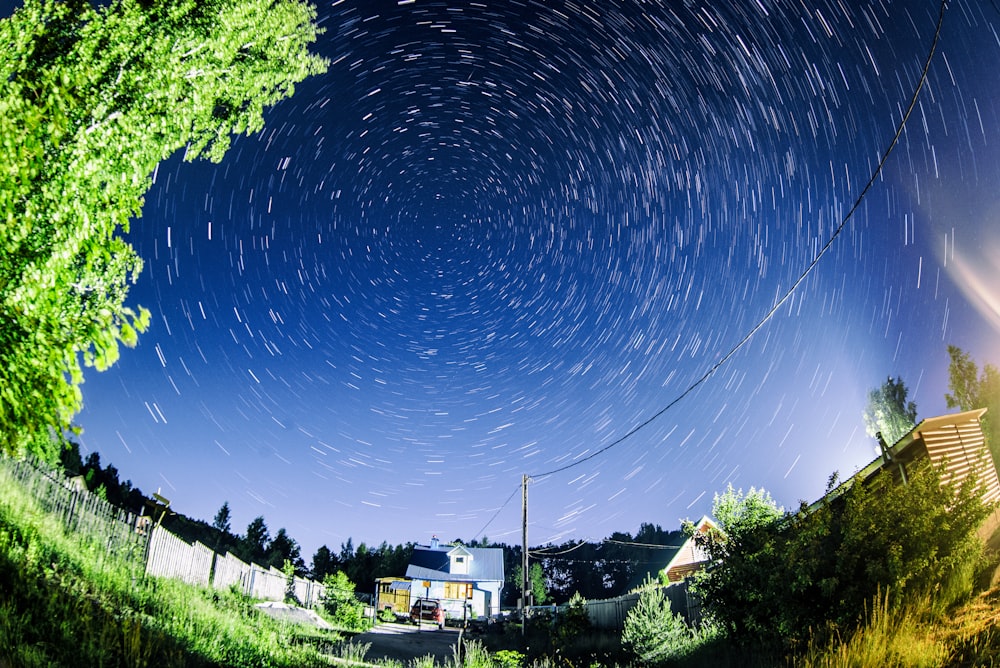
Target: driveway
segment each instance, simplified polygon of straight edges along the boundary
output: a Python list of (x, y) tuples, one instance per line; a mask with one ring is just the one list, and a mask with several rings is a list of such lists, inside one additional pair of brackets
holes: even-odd
[(431, 655), (438, 664), (442, 664), (453, 656), (454, 648), (460, 637), (459, 629), (448, 627), (439, 630), (435, 625), (424, 625), (420, 629), (415, 625), (392, 623), (380, 623), (369, 631), (354, 637), (352, 641), (355, 645), (370, 643), (371, 647), (363, 658), (367, 661), (374, 662), (389, 659), (402, 662), (406, 666), (411, 660)]

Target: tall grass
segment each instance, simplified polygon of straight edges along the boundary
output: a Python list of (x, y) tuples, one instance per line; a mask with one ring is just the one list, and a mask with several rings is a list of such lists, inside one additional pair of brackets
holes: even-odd
[(934, 631), (937, 619), (931, 599), (925, 596), (904, 606), (893, 606), (887, 593), (878, 597), (866, 617), (866, 623), (845, 640), (834, 638), (825, 646), (810, 645), (800, 664), (803, 668), (866, 668), (870, 666), (918, 668), (933, 668), (945, 665), (951, 653), (949, 647), (937, 637)]
[(958, 560), (946, 579), (931, 591), (894, 602), (889, 592), (880, 593), (866, 613), (864, 624), (848, 638), (834, 638), (824, 646), (811, 642), (799, 664), (805, 668), (860, 668), (870, 666), (929, 668), (959, 665), (992, 665), (997, 654), (1000, 638), (996, 632), (997, 610), (993, 605), (983, 605), (982, 600), (995, 602), (997, 590), (974, 597), (977, 576), (988, 566), (979, 545), (971, 544), (966, 558)]
[(86, 666), (166, 667), (177, 666), (329, 666), (329, 660), (312, 647), (297, 645), (295, 626), (275, 621), (257, 611), (250, 600), (234, 592), (218, 592), (167, 579), (145, 578), (140, 564), (108, 554), (100, 536), (69, 535), (60, 522), (43, 511), (4, 468), (0, 466), (0, 665), (33, 667)]

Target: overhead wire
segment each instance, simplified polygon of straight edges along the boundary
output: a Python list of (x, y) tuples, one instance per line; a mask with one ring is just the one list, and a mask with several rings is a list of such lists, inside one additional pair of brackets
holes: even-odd
[(478, 540), (479, 538), (498, 516), (502, 510), (506, 507), (521, 488), (519, 484), (506, 500), (501, 504), (493, 515), (479, 531), (474, 535), (473, 540)]
[[(663, 407), (610, 443), (587, 455), (562, 466), (543, 472), (528, 475), (528, 479), (549, 477), (576, 467), (601, 455), (626, 441), (666, 413), (704, 383), (719, 369), (733, 358), (750, 340), (779, 311), (811, 273), (825, 255), (853, 217), (882, 171), (889, 157), (898, 143), (908, 120), (916, 106), (919, 95), (926, 82), (930, 66), (939, 42), (947, 7), (947, 0), (942, 0), (933, 37), (920, 75), (906, 110), (901, 119), (891, 140), (882, 153), (878, 163), (851, 207), (824, 245), (783, 295), (749, 331), (722, 357), (683, 391)], [(509, 503), (521, 486), (518, 486), (475, 537), (481, 535)]]
[(931, 63), (939, 41), (948, 0), (941, 0), (936, 28), (922, 71), (907, 108), (897, 127), (896, 131), (867, 182), (851, 207), (827, 241), (800, 275), (783, 295), (767, 312), (729, 351), (681, 393), (662, 408), (615, 440), (590, 454), (565, 465), (541, 473), (531, 474), (531, 478), (542, 478), (557, 474), (576, 467), (601, 455), (624, 442), (655, 421), (694, 391), (735, 355), (782, 307), (810, 274), (840, 235), (859, 207), (883, 169), (885, 164), (900, 138), (908, 120), (917, 103), (920, 92), (925, 84)]

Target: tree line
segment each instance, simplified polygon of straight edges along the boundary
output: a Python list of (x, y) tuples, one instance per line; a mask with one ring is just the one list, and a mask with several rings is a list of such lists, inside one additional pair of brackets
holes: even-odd
[[(163, 527), (189, 542), (197, 541), (217, 551), (231, 553), (245, 562), (282, 569), (286, 561), (290, 562), (297, 576), (322, 580), (341, 571), (361, 595), (372, 592), (377, 577), (403, 577), (417, 543), (409, 542), (393, 545), (385, 541), (374, 547), (362, 542), (356, 545), (350, 537), (335, 550), (322, 544), (307, 562), (299, 543), (282, 527), (272, 534), (263, 515), (253, 518), (242, 532), (233, 529), (231, 504), (225, 500), (210, 523), (168, 510), (163, 519)], [(637, 533), (616, 531), (601, 542), (571, 542), (528, 549), (531, 565), (530, 577), (534, 604), (564, 603), (577, 593), (588, 599), (610, 598), (623, 594), (663, 568), (685, 537), (680, 529), (668, 531), (653, 523), (642, 523)], [(88, 489), (112, 504), (139, 515), (151, 514), (158, 503), (128, 480), (121, 481), (118, 469), (112, 464), (103, 465), (99, 453), (91, 452), (84, 459), (76, 442), (70, 441), (60, 452), (60, 463), (67, 476), (79, 477)], [(514, 607), (521, 595), (521, 546), (492, 542), (486, 537), (471, 540), (455, 539), (451, 543), (474, 547), (497, 548), (503, 551), (506, 578), (501, 605)]]
[[(633, 590), (650, 577), (656, 577), (686, 537), (681, 529), (666, 530), (656, 524), (643, 523), (635, 534), (619, 531), (598, 542), (567, 541), (561, 544), (529, 548), (529, 580), (533, 604), (566, 603), (575, 593), (590, 600), (612, 598)], [(416, 544), (411, 542), (392, 545), (385, 541), (374, 547), (348, 539), (335, 550), (323, 544), (307, 562), (298, 542), (282, 527), (272, 535), (263, 515), (255, 517), (242, 532), (233, 531), (229, 501), (224, 502), (211, 523), (170, 512), (163, 518), (164, 527), (191, 542), (197, 541), (219, 551), (230, 552), (244, 561), (281, 569), (288, 560), (297, 575), (321, 580), (341, 571), (361, 595), (371, 592), (376, 578), (404, 576)], [(949, 392), (945, 395), (949, 407), (965, 410), (986, 406), (989, 410), (982, 419), (987, 445), (997, 462), (997, 446), (993, 426), (1000, 413), (1000, 375), (994, 365), (986, 364), (981, 370), (966, 352), (955, 346), (949, 346)], [(103, 464), (95, 451), (82, 458), (77, 444), (71, 441), (60, 450), (60, 461), (67, 474), (81, 476), (88, 488), (113, 504), (139, 514), (148, 514), (156, 503), (128, 480), (121, 481), (116, 466)], [(889, 377), (880, 387), (870, 390), (864, 420), (871, 437), (881, 432), (890, 444), (913, 428), (917, 420), (916, 406), (908, 398), (908, 390), (902, 379)], [(484, 537), (470, 540), (456, 539), (451, 542), (473, 547), (491, 547), (503, 550), (506, 580), (500, 604), (514, 607), (521, 595), (521, 546), (495, 543)]]
[[(865, 641), (878, 645), (878, 654), (869, 654), (856, 665), (912, 665), (883, 646), (883, 636), (870, 629), (902, 619), (927, 624), (953, 613), (955, 605), (964, 602), (996, 565), (986, 562), (983, 541), (976, 533), (992, 509), (983, 499), (981, 484), (971, 476), (958, 486), (927, 460), (913, 463), (905, 480), (888, 475), (841, 484), (836, 473), (830, 477), (825, 496), (819, 502), (784, 511), (765, 489), (734, 490), (732, 486), (714, 497), (712, 513), (720, 529), (701, 532), (690, 522), (683, 527), (709, 558), (710, 566), (695, 575), (692, 587), (703, 603), (703, 620), (693, 626), (672, 611), (663, 591), (647, 585), (642, 591), (637, 605), (628, 615), (622, 637), (623, 646), (646, 665), (667, 665), (724, 643), (775, 663), (795, 664), (817, 648), (839, 646), (842, 654), (866, 652)], [(988, 363), (981, 370), (964, 350), (948, 345), (949, 367), (948, 407), (964, 410), (988, 408), (981, 421), (987, 447), (997, 463), (996, 426), (1000, 408), (1000, 374)], [(863, 419), (869, 434), (891, 445), (915, 427), (918, 412), (901, 377), (891, 377), (869, 392)], [(854, 642), (854, 637), (867, 629), (875, 640)]]

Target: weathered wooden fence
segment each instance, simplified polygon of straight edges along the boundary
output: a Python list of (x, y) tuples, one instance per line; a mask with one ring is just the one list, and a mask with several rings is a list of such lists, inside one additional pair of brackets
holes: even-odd
[[(636, 604), (639, 598), (639, 593), (630, 593), (612, 599), (596, 600), (586, 602), (588, 616), (592, 624), (598, 628), (623, 630), (625, 620), (629, 612)], [(660, 588), (671, 602), (671, 609), (675, 614), (680, 613), (689, 624), (697, 624), (701, 618), (701, 604), (699, 599), (689, 591), (688, 582), (684, 581)]]
[(145, 554), (147, 540), (145, 519), (116, 507), (87, 490), (82, 484), (66, 478), (61, 471), (57, 471), (33, 461), (0, 457), (0, 464), (51, 517), (62, 523), (70, 536), (76, 538), (80, 545), (92, 552), (98, 567), (110, 558), (122, 559), (128, 563), (141, 564)]
[[(178, 579), (192, 584), (224, 589), (234, 586), (243, 593), (254, 598), (276, 601), (284, 600), (288, 586), (287, 576), (279, 570), (246, 563), (231, 554), (215, 552), (199, 542), (189, 543), (160, 526), (154, 526), (151, 518), (121, 510), (90, 492), (80, 483), (66, 478), (62, 472), (35, 460), (13, 459), (0, 456), (0, 465), (52, 516), (60, 521), (70, 534), (76, 536), (80, 544), (91, 549), (99, 564), (111, 557), (130, 563), (146, 575)], [(319, 605), (325, 593), (323, 585), (297, 576), (292, 583), (295, 596), (302, 605), (309, 607)]]
[(211, 568), (214, 554), (212, 550), (197, 542), (190, 544), (160, 526), (156, 526), (150, 538), (148, 556), (146, 562), (146, 574), (177, 579), (193, 584), (208, 586), (211, 582)]

